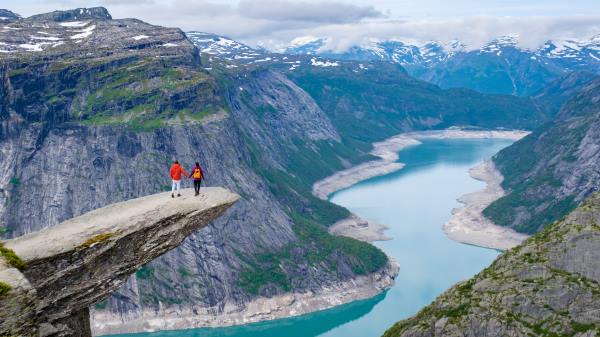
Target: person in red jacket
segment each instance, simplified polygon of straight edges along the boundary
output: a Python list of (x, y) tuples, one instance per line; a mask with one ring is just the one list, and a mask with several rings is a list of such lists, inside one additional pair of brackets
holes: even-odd
[(202, 169), (202, 168), (198, 162), (196, 162), (195, 166), (190, 172), (190, 178), (192, 178), (194, 182), (195, 196), (198, 196), (200, 191), (200, 186), (202, 181), (204, 177), (204, 173)]
[(170, 169), (170, 176), (172, 180), (172, 198), (176, 197), (174, 195), (175, 189), (177, 189), (177, 196), (179, 197), (181, 196), (180, 191), (180, 187), (181, 177), (182, 173), (185, 177), (188, 177), (188, 175), (184, 170), (182, 166), (180, 165), (178, 161), (174, 161), (174, 162)]

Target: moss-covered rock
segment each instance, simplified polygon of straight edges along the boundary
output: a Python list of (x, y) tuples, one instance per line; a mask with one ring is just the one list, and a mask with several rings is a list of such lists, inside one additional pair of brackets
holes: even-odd
[(20, 270), (24, 270), (28, 267), (27, 266), (26, 262), (21, 259), (13, 250), (6, 247), (4, 245), (1, 241), (0, 243), (0, 256), (11, 266)]

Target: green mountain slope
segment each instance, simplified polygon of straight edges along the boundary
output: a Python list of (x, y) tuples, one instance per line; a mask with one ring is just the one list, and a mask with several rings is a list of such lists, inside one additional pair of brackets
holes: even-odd
[(600, 161), (600, 154), (598, 147), (600, 136), (600, 81), (596, 80), (586, 86), (580, 94), (566, 104), (555, 120), (535, 130), (532, 134), (497, 154), (493, 159), (496, 165), (505, 178), (502, 185), (507, 192), (506, 196), (496, 201), (485, 210), (484, 214), (498, 224), (512, 227), (519, 231), (527, 233), (535, 233), (548, 224), (562, 217), (575, 207), (588, 195), (599, 188), (600, 180), (598, 168)]
[(489, 336), (597, 336), (600, 332), (600, 226), (600, 195), (595, 194), (567, 217), (534, 236), (521, 245), (503, 254), (489, 267), (471, 279), (458, 284), (446, 292), (412, 318), (397, 323), (385, 333), (383, 337), (468, 336), (484, 337)]
[(358, 68), (357, 63), (345, 62), (339, 67), (316, 67), (304, 66), (288, 72), (287, 76), (311, 95), (340, 131), (340, 133), (349, 137), (366, 141), (378, 140), (407, 130), (424, 129), (438, 129), (453, 126), (467, 126), (485, 128), (503, 128), (530, 129), (540, 125), (548, 119), (548, 113), (529, 98), (498, 95), (486, 95), (464, 89), (454, 89), (444, 90), (434, 85), (410, 77), (400, 66), (389, 63), (372, 63), (365, 69)]

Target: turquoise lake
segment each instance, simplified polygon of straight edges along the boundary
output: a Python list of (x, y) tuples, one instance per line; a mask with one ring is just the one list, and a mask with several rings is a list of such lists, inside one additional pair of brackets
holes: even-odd
[(387, 225), (390, 229), (385, 233), (393, 240), (374, 243), (400, 264), (400, 272), (392, 289), (374, 298), (299, 317), (226, 328), (212, 328), (120, 335), (140, 337), (212, 337), (223, 336), (256, 337), (377, 337), (399, 320), (409, 317), (417, 312), (454, 284), (475, 274), (490, 264), (499, 253), (493, 250), (457, 243), (447, 238), (441, 228), (451, 215), (451, 210), (461, 205), (455, 200), (462, 195), (483, 188), (484, 184), (469, 177), (468, 169), (509, 145), (511, 140), (426, 140), (420, 145), (408, 148), (400, 152), (400, 161), (407, 165), (404, 169), (395, 173), (365, 181), (331, 195), (331, 201), (344, 206), (363, 218)]

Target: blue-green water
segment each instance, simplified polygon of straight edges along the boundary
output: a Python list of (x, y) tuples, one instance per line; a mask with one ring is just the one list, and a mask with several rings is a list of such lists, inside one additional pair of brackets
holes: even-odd
[(378, 337), (396, 321), (409, 317), (428, 304), (438, 295), (455, 283), (477, 273), (491, 263), (498, 253), (495, 251), (457, 243), (448, 239), (440, 228), (450, 217), (452, 208), (459, 206), (456, 200), (460, 195), (483, 188), (483, 184), (469, 177), (468, 169), (483, 159), (489, 157), (502, 148), (509, 145), (511, 141), (499, 140), (429, 140), (420, 145), (400, 151), (400, 160), (407, 164), (403, 170), (389, 175), (368, 180), (333, 195), (330, 200), (346, 207), (363, 218), (388, 225), (390, 229), (385, 233), (394, 240), (375, 243), (399, 263), (401, 270), (394, 287), (387, 292), (374, 298), (299, 317), (234, 327), (210, 329), (200, 329), (124, 335), (119, 336), (154, 337), (215, 337), (219, 336), (254, 337)]

